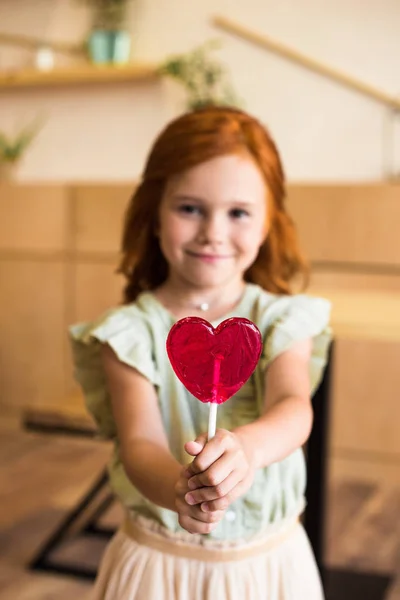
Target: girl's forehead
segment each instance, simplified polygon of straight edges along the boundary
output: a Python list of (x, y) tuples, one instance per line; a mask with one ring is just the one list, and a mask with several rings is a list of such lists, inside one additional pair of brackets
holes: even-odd
[(260, 195), (265, 199), (266, 185), (262, 172), (250, 156), (242, 155), (227, 155), (225, 156), (217, 157), (201, 163), (175, 176), (168, 181), (167, 188), (170, 193), (203, 194), (207, 196), (211, 193), (231, 196), (237, 194), (241, 196), (244, 194), (252, 197)]

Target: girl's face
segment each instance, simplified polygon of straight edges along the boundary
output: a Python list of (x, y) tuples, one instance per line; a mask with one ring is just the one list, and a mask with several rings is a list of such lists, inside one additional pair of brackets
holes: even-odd
[(173, 178), (168, 182), (161, 202), (158, 232), (161, 250), (169, 266), (169, 281), (173, 280), (200, 289), (210, 289), (237, 282), (242, 283), (244, 273), (253, 263), (266, 236), (267, 208), (268, 191), (262, 175), (254, 161), (245, 155), (225, 155), (200, 164)]

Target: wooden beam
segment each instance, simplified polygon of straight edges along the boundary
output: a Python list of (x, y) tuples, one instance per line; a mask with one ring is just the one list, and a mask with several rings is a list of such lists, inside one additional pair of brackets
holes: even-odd
[(222, 16), (215, 16), (212, 21), (214, 25), (230, 34), (240, 38), (283, 57), (290, 61), (340, 84), (395, 110), (400, 110), (400, 100), (397, 99), (361, 81), (324, 64), (262, 34), (256, 32)]

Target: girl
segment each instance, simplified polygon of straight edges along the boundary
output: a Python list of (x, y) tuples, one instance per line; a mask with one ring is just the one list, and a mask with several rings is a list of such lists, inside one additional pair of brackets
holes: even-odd
[[(211, 107), (184, 115), (169, 124), (154, 143), (141, 180), (128, 207), (123, 234), (120, 270), (127, 280), (123, 305), (106, 313), (97, 322), (73, 326), (72, 335), (76, 375), (86, 395), (87, 404), (103, 435), (114, 439), (115, 448), (110, 466), (110, 482), (126, 509), (126, 519), (105, 552), (91, 598), (99, 600), (322, 600), (322, 590), (310, 546), (298, 518), (304, 507), (305, 463), (301, 447), (310, 433), (312, 422), (311, 396), (322, 374), (329, 342), (329, 304), (324, 300), (290, 293), (293, 280), (306, 275), (306, 267), (297, 246), (294, 228), (284, 206), (285, 191), (283, 170), (275, 144), (262, 125), (246, 113), (233, 109)], [(234, 397), (219, 407), (217, 435), (206, 444), (208, 408), (185, 390), (170, 366), (164, 345), (173, 322), (188, 315), (199, 315), (215, 325), (231, 316), (251, 318), (263, 334), (263, 354), (253, 375)]]

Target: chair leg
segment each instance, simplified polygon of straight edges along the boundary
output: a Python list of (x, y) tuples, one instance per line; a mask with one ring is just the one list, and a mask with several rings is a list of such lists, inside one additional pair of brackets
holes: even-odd
[(327, 364), (322, 381), (313, 398), (314, 418), (313, 428), (307, 444), (307, 460), (308, 480), (306, 494), (307, 506), (305, 514), (304, 525), (311, 543), (322, 579), (324, 579), (325, 514), (327, 483), (327, 461), (329, 428), (328, 423), (330, 410), (333, 357), (333, 343), (330, 350)]
[(109, 537), (113, 534), (113, 530), (107, 530), (96, 527), (95, 523), (99, 518), (108, 508), (113, 501), (113, 497), (110, 493), (99, 503), (99, 497), (103, 495), (108, 485), (108, 474), (105, 468), (98, 478), (81, 500), (68, 514), (30, 563), (29, 567), (34, 570), (49, 571), (67, 575), (71, 575), (90, 579), (94, 579), (96, 575), (96, 571), (92, 569), (81, 566), (74, 566), (62, 563), (61, 561), (52, 560), (51, 555), (72, 533), (77, 534), (84, 532), (101, 535), (106, 535)]
[(88, 534), (106, 538), (108, 539), (112, 537), (116, 531), (115, 528), (100, 526), (99, 527), (98, 522), (102, 515), (105, 514), (109, 507), (114, 503), (115, 499), (114, 495), (111, 493), (105, 497), (88, 522), (83, 531)]

